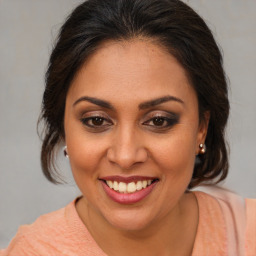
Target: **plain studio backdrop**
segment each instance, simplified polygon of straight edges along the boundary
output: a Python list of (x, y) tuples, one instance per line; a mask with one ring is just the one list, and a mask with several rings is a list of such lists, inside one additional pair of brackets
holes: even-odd
[[(15, 234), (19, 225), (33, 222), (40, 215), (63, 207), (80, 194), (72, 178), (67, 160), (60, 153), (59, 164), (63, 174), (68, 182), (68, 185), (52, 185), (44, 178), (40, 166), (40, 142), (36, 130), (42, 95), (44, 88), (44, 74), (46, 70), (48, 60), (57, 32), (68, 13), (82, 1), (74, 0), (0, 0), (0, 159), (0, 248), (7, 246), (10, 240)], [(230, 92), (231, 114), (227, 131), (227, 137), (231, 148), (230, 165), (230, 171), (227, 181), (222, 185), (246, 197), (256, 197), (256, 74), (256, 0), (191, 0), (186, 2), (196, 10), (206, 21), (212, 30), (224, 53), (224, 65), (230, 81)]]

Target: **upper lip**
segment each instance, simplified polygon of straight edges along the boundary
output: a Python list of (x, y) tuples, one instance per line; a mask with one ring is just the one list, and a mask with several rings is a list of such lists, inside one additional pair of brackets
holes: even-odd
[(128, 177), (116, 175), (114, 176), (107, 176), (99, 178), (101, 180), (103, 180), (114, 181), (127, 183), (140, 181), (147, 180), (154, 180), (158, 179), (157, 177), (147, 176), (130, 176)]

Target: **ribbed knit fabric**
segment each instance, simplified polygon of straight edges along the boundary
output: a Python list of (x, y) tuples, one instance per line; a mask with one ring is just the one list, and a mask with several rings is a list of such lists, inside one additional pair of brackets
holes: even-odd
[(245, 246), (246, 256), (256, 256), (256, 199), (247, 199), (246, 202), (247, 216), (247, 224), (246, 235)]
[[(15, 237), (11, 242), (7, 249), (0, 251), (0, 256), (37, 256), (41, 255), (48, 256), (99, 256), (107, 256), (96, 243), (84, 225), (76, 212), (75, 200), (66, 207), (54, 212), (39, 217), (33, 224), (20, 227)], [(228, 256), (228, 242), (227, 227), (223, 210), (217, 200), (213, 197), (203, 192), (196, 191), (195, 193), (199, 207), (199, 223), (192, 256)], [(246, 219), (247, 217), (245, 244), (245, 256), (256, 256), (256, 199), (246, 199)]]
[(196, 238), (193, 251), (192, 256), (228, 256), (227, 249), (227, 239), (226, 226), (222, 212), (220, 207), (217, 201), (212, 197), (202, 192), (194, 192), (197, 198), (199, 209), (199, 220)]
[(5, 252), (2, 254), (5, 256), (55, 256), (100, 256), (106, 255), (98, 246), (82, 222), (77, 213), (75, 206), (75, 201), (74, 201), (67, 206), (59, 210), (39, 217), (33, 224), (20, 227), (16, 235)]

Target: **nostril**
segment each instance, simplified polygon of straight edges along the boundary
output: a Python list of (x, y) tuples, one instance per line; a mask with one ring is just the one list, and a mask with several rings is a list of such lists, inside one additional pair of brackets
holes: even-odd
[(113, 145), (108, 149), (107, 154), (108, 161), (109, 161), (116, 164), (120, 167), (125, 170), (127, 170), (134, 166), (136, 164), (142, 163), (146, 161), (148, 158), (148, 154), (146, 149), (140, 145), (136, 144), (137, 143), (130, 144), (132, 143), (122, 143), (122, 141), (120, 141), (120, 142)]

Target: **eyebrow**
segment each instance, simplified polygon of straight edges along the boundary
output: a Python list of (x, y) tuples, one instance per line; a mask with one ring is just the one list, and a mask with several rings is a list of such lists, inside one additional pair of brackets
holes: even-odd
[(114, 107), (108, 102), (97, 98), (85, 96), (80, 98), (74, 102), (73, 106), (77, 105), (78, 103), (83, 101), (87, 101), (94, 104), (107, 109), (114, 109)]
[[(169, 101), (174, 101), (183, 104), (185, 103), (180, 99), (176, 97), (167, 95), (169, 96), (166, 96), (150, 100), (139, 104), (139, 109), (145, 109), (156, 106)], [(107, 109), (114, 109), (114, 107), (108, 102), (97, 98), (86, 96), (84, 96), (80, 98), (73, 103), (73, 106), (77, 105), (78, 103), (83, 101), (87, 101), (91, 103)]]
[(157, 105), (159, 105), (166, 102), (171, 101), (180, 102), (178, 103), (184, 104), (184, 101), (183, 101), (179, 98), (172, 96), (166, 96), (162, 97), (148, 101), (145, 102), (140, 104), (139, 107), (139, 109), (145, 109), (156, 106)]

